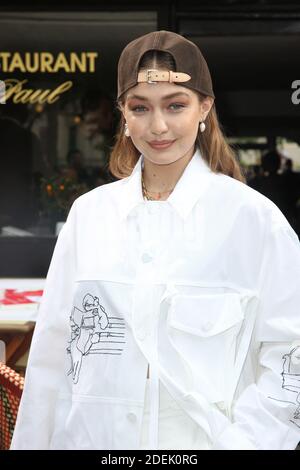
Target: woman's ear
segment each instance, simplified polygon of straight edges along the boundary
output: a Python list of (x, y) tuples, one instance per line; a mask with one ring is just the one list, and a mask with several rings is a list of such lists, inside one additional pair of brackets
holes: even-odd
[(203, 118), (206, 119), (207, 115), (209, 114), (210, 110), (214, 103), (214, 99), (212, 97), (208, 96), (206, 96), (204, 100), (200, 103), (201, 110), (204, 116)]
[(208, 114), (212, 107), (214, 103), (214, 99), (210, 96), (207, 96), (204, 101), (203, 103), (204, 109), (206, 112)]

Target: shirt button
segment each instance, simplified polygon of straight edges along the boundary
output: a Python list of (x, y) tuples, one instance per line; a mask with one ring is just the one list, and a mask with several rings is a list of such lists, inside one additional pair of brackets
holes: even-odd
[(145, 263), (151, 262), (153, 260), (153, 256), (152, 255), (148, 253), (144, 253), (142, 256), (142, 262)]
[(205, 323), (202, 327), (203, 330), (207, 332), (210, 330), (211, 330), (212, 326), (213, 326), (211, 322), (206, 322), (208, 323)]
[(135, 413), (131, 412), (130, 411), (127, 415), (128, 420), (132, 422), (135, 422), (137, 419), (137, 415), (136, 417)]
[(134, 209), (129, 213), (129, 217), (132, 218), (136, 218), (137, 217), (137, 213), (136, 209)]

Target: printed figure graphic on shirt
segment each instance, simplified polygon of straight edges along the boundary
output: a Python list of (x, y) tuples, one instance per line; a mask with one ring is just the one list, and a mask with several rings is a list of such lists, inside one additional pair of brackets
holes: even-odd
[[(297, 406), (293, 413), (292, 419), (289, 420), (298, 427), (300, 427), (300, 347), (300, 343), (294, 346), (290, 351), (282, 356), (283, 362), (282, 370), (281, 374), (282, 378), (282, 388), (287, 391), (293, 393), (287, 394), (289, 395), (288, 400), (281, 400), (277, 398), (269, 396), (272, 400), (280, 401), (284, 403), (288, 403)], [(298, 422), (293, 421), (295, 420), (299, 420)]]
[(108, 318), (104, 308), (99, 302), (99, 298), (90, 294), (86, 294), (83, 299), (82, 305), (84, 310), (82, 311), (75, 306), (70, 317), (71, 329), (71, 342), (70, 346), (71, 360), (71, 369), (68, 374), (72, 373), (73, 382), (77, 384), (79, 377), (83, 355), (87, 355), (92, 345), (100, 341), (101, 331), (106, 329), (109, 324)]
[[(124, 319), (117, 317), (108, 317), (105, 309), (100, 303), (98, 297), (88, 293), (83, 298), (82, 305), (84, 310), (81, 310), (74, 305), (70, 318), (71, 337), (67, 351), (71, 356), (71, 368), (67, 375), (72, 374), (72, 379), (74, 384), (78, 383), (83, 357), (89, 354), (106, 354), (119, 355), (124, 350), (121, 348), (112, 347), (110, 343), (116, 343), (121, 344), (126, 342), (118, 340), (124, 338)], [(109, 343), (110, 348), (104, 347), (98, 347), (104, 337), (105, 343)]]
[(300, 344), (292, 349), (289, 353), (283, 356), (283, 366), (282, 379), (283, 377), (282, 388), (283, 388), (297, 394), (294, 402), (297, 406), (293, 418), (296, 419), (300, 419)]

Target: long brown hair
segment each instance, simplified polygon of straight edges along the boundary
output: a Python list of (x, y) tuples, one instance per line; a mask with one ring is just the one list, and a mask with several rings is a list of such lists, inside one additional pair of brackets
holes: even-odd
[[(207, 117), (205, 122), (206, 128), (203, 134), (199, 129), (195, 144), (199, 147), (202, 156), (207, 162), (212, 171), (224, 174), (245, 183), (246, 181), (234, 152), (229, 143), (227, 143), (218, 120), (215, 104), (213, 104)], [(123, 178), (129, 176), (138, 160), (140, 153), (137, 148), (133, 145), (131, 138), (126, 137), (124, 133), (125, 129), (125, 120), (123, 114), (121, 113), (120, 123), (115, 137), (116, 141), (110, 155), (109, 168), (110, 172), (117, 178)], [(158, 68), (176, 71), (175, 63), (172, 56), (168, 52), (162, 51), (150, 50), (145, 53), (141, 60), (139, 69)], [(125, 105), (126, 93), (117, 101), (117, 107), (120, 111), (120, 105)], [(198, 95), (200, 102), (206, 97), (195, 90), (192, 90)]]

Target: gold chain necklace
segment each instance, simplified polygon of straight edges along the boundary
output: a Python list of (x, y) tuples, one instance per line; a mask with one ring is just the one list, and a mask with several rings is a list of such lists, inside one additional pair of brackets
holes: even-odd
[(150, 195), (150, 191), (147, 190), (145, 186), (144, 179), (144, 173), (142, 170), (142, 187), (143, 197), (149, 200), (157, 200), (161, 199), (161, 195), (163, 194), (170, 193), (172, 192), (174, 188), (173, 188), (170, 190), (162, 192), (158, 192), (158, 196), (156, 197), (151, 197)]

